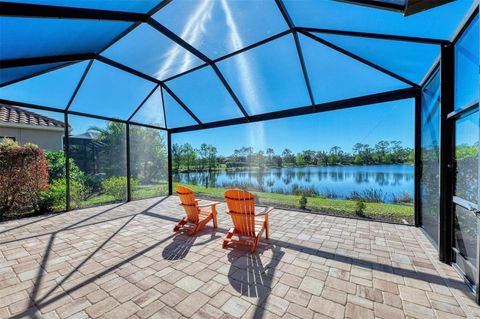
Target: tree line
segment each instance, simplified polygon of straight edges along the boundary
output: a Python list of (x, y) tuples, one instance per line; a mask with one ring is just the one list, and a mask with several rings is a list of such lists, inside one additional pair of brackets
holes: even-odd
[(260, 150), (256, 152), (252, 147), (243, 147), (234, 150), (232, 154), (227, 156), (219, 155), (216, 147), (212, 145), (204, 143), (198, 148), (194, 148), (191, 144), (187, 143), (181, 145), (176, 143), (172, 145), (172, 154), (173, 168), (176, 172), (183, 170), (212, 170), (220, 168), (244, 168), (251, 167), (255, 168), (278, 167), (309, 166), (348, 165), (406, 164), (407, 163), (413, 163), (414, 158), (413, 149), (408, 147), (403, 147), (401, 141), (389, 141), (381, 140), (372, 147), (368, 144), (356, 143), (351, 152), (344, 151), (340, 146), (334, 146), (327, 151), (304, 150), (296, 154), (286, 147), (280, 154), (276, 154), (273, 148), (268, 148), (264, 151)]

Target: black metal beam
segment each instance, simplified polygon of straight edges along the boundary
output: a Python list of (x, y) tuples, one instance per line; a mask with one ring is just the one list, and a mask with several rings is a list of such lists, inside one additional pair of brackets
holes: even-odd
[(343, 2), (351, 4), (370, 7), (383, 9), (398, 12), (403, 12), (405, 9), (405, 5), (395, 4), (397, 3), (384, 2), (373, 0), (335, 0), (338, 2)]
[(92, 65), (94, 60), (90, 60), (85, 70), (82, 75), (82, 76), (77, 85), (69, 101), (65, 110), (68, 111), (72, 104), (85, 79)]
[(66, 201), (65, 205), (66, 209), (64, 210), (68, 211), (71, 209), (70, 202), (71, 197), (70, 184), (70, 158), (69, 154), (70, 150), (69, 145), (69, 127), (70, 129), (69, 123), (68, 114), (64, 112), (64, 123), (65, 127), (64, 134), (64, 141), (63, 145), (64, 145), (65, 167), (66, 190)]
[(161, 98), (163, 111), (164, 121), (165, 128), (168, 128), (167, 119), (165, 108), (165, 103), (163, 89), (164, 88), (160, 87)]
[(173, 183), (172, 164), (172, 155), (171, 148), (172, 150), (171, 137), (171, 133), (169, 130), (167, 133), (167, 158), (168, 164), (167, 162), (168, 178), (168, 194), (170, 197), (173, 193)]
[(448, 121), (448, 114), (453, 110), (454, 98), (454, 46), (450, 44), (441, 45), (440, 75), (441, 79), (441, 98), (440, 113), (440, 214), (439, 237), (439, 258), (442, 262), (449, 263), (452, 261), (452, 241), (453, 223), (452, 212), (453, 208), (452, 199), (452, 180), (453, 168), (452, 164), (453, 156), (453, 132), (452, 121)]
[(18, 78), (14, 80), (9, 81), (2, 84), (0, 84), (0, 88), (13, 84), (41, 75), (46, 73), (60, 69), (69, 66), (78, 62), (79, 61), (75, 61), (71, 62), (67, 62), (63, 64), (50, 68), (37, 72)]
[[(310, 105), (296, 108), (272, 112), (250, 116), (250, 122), (256, 122), (305, 115), (348, 108), (399, 100), (415, 97), (417, 90), (416, 88), (405, 88), (407, 89), (402, 89), (358, 97), (331, 102), (316, 104), (314, 109)], [(177, 133), (193, 131), (241, 124), (245, 124), (244, 117), (208, 123), (201, 125), (195, 125), (175, 128), (168, 130), (172, 133)]]
[(295, 25), (288, 12), (282, 0), (275, 0), (277, 6), (289, 28), (292, 33), (294, 40), (297, 53), (305, 83), (309, 96), (312, 106), (315, 105), (315, 101), (308, 74), (304, 58), (297, 31), (295, 29)]
[(421, 158), (421, 145), (422, 123), (422, 96), (421, 89), (418, 89), (415, 96), (415, 116), (414, 123), (415, 121), (414, 136), (415, 141), (414, 148), (414, 207), (415, 227), (422, 227), (421, 208), (421, 190), (420, 185), (422, 173), (423, 164)]
[(291, 33), (291, 31), (290, 30), (286, 30), (279, 33), (247, 46), (243, 48), (227, 54), (212, 60), (213, 63), (217, 63), (224, 60), (239, 54), (245, 52), (262, 45), (275, 40), (284, 36)]
[(218, 78), (219, 78), (223, 85), (230, 95), (241, 112), (248, 123), (249, 119), (249, 116), (242, 104), (232, 89), (219, 69), (216, 65), (212, 63), (211, 66), (216, 74)]
[[(82, 112), (72, 111), (67, 111), (60, 109), (40, 105), (5, 99), (0, 99), (0, 104), (4, 104), (22, 107), (60, 113), (67, 113), (71, 115), (81, 116), (103, 120), (107, 121), (111, 121), (123, 123), (127, 123), (127, 121), (121, 119), (103, 116), (86, 113)], [(167, 131), (167, 129), (153, 125), (151, 125), (130, 121), (130, 124), (144, 127), (157, 129)]]
[(244, 116), (247, 121), (249, 116), (245, 109), (236, 95), (220, 71), (213, 61), (201, 52), (195, 48), (173, 32), (154, 19), (150, 17), (147, 22), (151, 26), (161, 33), (166, 36), (171, 40), (185, 49), (207, 64), (211, 66), (223, 85), (230, 95), (240, 111)]
[[(277, 39), (291, 33), (291, 30), (286, 30), (275, 35), (257, 42), (238, 50), (227, 54), (212, 60), (212, 63), (217, 64), (217, 63), (229, 58), (247, 51)], [(167, 82), (184, 75), (195, 71), (210, 65), (209, 63), (205, 63), (191, 69), (165, 79), (162, 81)]]
[(127, 192), (127, 202), (130, 202), (132, 197), (131, 180), (131, 167), (130, 163), (131, 159), (130, 154), (130, 124), (127, 122), (125, 125), (125, 129), (126, 129), (125, 133), (126, 141), (126, 162)]
[(127, 122), (131, 125), (139, 126), (147, 128), (156, 129), (166, 131), (168, 131), (168, 129), (154, 125), (146, 124), (132, 121)]
[(282, 0), (275, 0), (277, 6), (284, 19), (288, 26), (288, 27), (292, 32), (295, 27), (295, 24), (291, 18)]
[(388, 40), (399, 41), (420, 43), (431, 44), (440, 44), (449, 43), (448, 40), (428, 38), (421, 37), (407, 36), (387, 34), (372, 33), (366, 32), (351, 31), (343, 30), (338, 30), (322, 28), (300, 27), (296, 27), (297, 31), (312, 32), (322, 33), (329, 34), (333, 34), (349, 36), (361, 37), (366, 38), (372, 38)]
[(95, 58), (99, 61), (119, 69), (126, 72), (154, 83), (156, 84), (160, 84), (163, 83), (159, 80), (155, 78), (137, 70), (120, 63), (112, 60), (100, 55), (99, 55)]
[(147, 21), (148, 24), (155, 29), (167, 37), (171, 40), (185, 49), (206, 63), (210, 64), (211, 60), (205, 55), (191, 45), (176, 34), (170, 30), (154, 19), (150, 17)]
[(134, 111), (129, 117), (127, 120), (127, 122), (130, 122), (135, 115), (146, 102), (154, 93), (158, 88), (159, 88), (160, 84), (157, 84), (149, 93), (145, 98), (138, 106)]
[(81, 19), (106, 20), (133, 22), (145, 22), (149, 18), (149, 14), (136, 13), (108, 10), (81, 8), (33, 4), (6, 2), (2, 2), (0, 14), (2, 16), (27, 17), (44, 18), (58, 18)]
[(95, 53), (84, 53), (80, 54), (73, 54), (63, 55), (47, 56), (27, 58), (23, 58), (3, 60), (0, 61), (0, 69), (6, 68), (28, 66), (41, 64), (45, 64), (61, 62), (72, 62), (92, 59), (95, 58)]
[(476, 4), (469, 16), (466, 19), (460, 26), (461, 26), (455, 34), (452, 43), (453, 44), (455, 45), (462, 36), (466, 30), (471, 24), (474, 19), (479, 13), (479, 6), (480, 5)]
[(163, 82), (168, 82), (175, 79), (187, 74), (188, 74), (206, 67), (211, 66), (207, 63), (203, 63), (193, 68), (177, 74), (169, 77), (163, 80)]
[(65, 113), (65, 111), (61, 109), (45, 106), (38, 105), (34, 104), (17, 101), (10, 100), (6, 99), (0, 99), (0, 104), (4, 104), (29, 108), (41, 110), (45, 111), (61, 113)]
[(417, 84), (389, 70), (382, 67), (381, 66), (361, 57), (332, 43), (317, 36), (308, 32), (299, 31), (304, 35), (332, 49), (358, 61), (385, 74), (390, 76), (411, 86), (415, 87), (419, 87)]
[(196, 116), (178, 97), (164, 82), (162, 85), (161, 83), (162, 88), (181, 106), (201, 127), (203, 124)]

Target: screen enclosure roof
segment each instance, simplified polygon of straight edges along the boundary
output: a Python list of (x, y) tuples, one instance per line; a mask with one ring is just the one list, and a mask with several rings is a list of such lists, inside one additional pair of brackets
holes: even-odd
[(373, 1), (381, 7), (358, 5), (349, 1), (317, 0), (80, 0), (16, 0), (0, 3), (0, 100), (4, 103), (63, 111), (79, 115), (85, 114), (178, 131), (268, 119), (271, 115), (288, 116), (330, 109), (336, 100), (363, 104), (380, 99), (391, 100), (410, 97), (437, 60), (442, 45), (447, 45), (468, 13), (478, 4), (475, 0), (458, 0), (407, 17), (397, 10), (383, 10), (382, 3), (405, 6), (405, 1)]

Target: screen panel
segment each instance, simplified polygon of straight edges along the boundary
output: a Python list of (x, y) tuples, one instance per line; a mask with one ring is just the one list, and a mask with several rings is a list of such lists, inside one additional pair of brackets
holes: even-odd
[(251, 0), (233, 1), (220, 0), (216, 1), (174, 1), (152, 17), (171, 30), (194, 47), (212, 59), (240, 49), (273, 35), (289, 29), (284, 20), (274, 1), (270, 0), (263, 1)]
[(166, 132), (161, 130), (133, 125), (130, 125), (130, 158), (132, 199), (134, 200), (162, 196), (168, 195), (168, 169)]
[(307, 37), (303, 35), (299, 35), (312, 88), (316, 103), (321, 103), (384, 92), (409, 87), (409, 85), (337, 51), (313, 39)]
[(218, 66), (249, 114), (252, 115), (292, 108), (311, 104), (294, 41), (292, 35), (288, 35), (248, 51), (239, 54), (218, 63)]
[(69, 115), (69, 124), (71, 128), (69, 136), (69, 151), (70, 159), (78, 169), (78, 180), (71, 178), (71, 200), (70, 204), (72, 208), (81, 208), (126, 201), (127, 197), (126, 132), (126, 124), (116, 122), (99, 120), (87, 117)]
[(203, 61), (153, 28), (146, 24), (142, 24), (136, 28), (125, 36), (102, 54), (107, 57), (152, 76), (160, 80), (182, 73), (199, 65), (203, 64)]
[(440, 72), (437, 70), (430, 81), (425, 86), (422, 91), (421, 136), (421, 149), (422, 171), (420, 186), (420, 197), (422, 226), (436, 245), (438, 245), (439, 235), (440, 190), (440, 93)]
[(91, 114), (126, 120), (149, 94), (156, 84), (98, 61), (94, 61), (77, 95), (70, 108), (71, 111), (76, 111)]
[(210, 122), (240, 117), (244, 116), (243, 115), (213, 69), (210, 67), (205, 67), (167, 82), (169, 87), (187, 106), (202, 122)]
[(479, 24), (478, 14), (468, 27), (455, 45), (455, 92), (454, 96), (455, 100), (455, 110), (460, 110), (463, 108), (470, 106), (471, 103), (479, 100), (479, 65), (480, 61)]
[(4, 87), (0, 89), (0, 97), (4, 99), (40, 105), (61, 109), (65, 109), (87, 66), (90, 61), (84, 61), (75, 64), (54, 70), (35, 77), (30, 78)]
[(89, 53), (96, 52), (102, 49), (122, 32), (132, 25), (128, 22), (71, 19), (29, 18), (5, 17), (0, 17), (0, 37), (2, 41), (0, 48), (0, 56), (1, 60), (49, 56)]

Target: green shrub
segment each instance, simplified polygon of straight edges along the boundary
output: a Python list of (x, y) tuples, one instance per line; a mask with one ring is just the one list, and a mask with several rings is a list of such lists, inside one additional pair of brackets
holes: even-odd
[[(121, 201), (126, 199), (127, 181), (127, 177), (123, 176), (115, 176), (109, 178), (102, 182), (102, 186), (103, 192), (113, 197), (116, 201)], [(132, 189), (138, 187), (138, 181), (131, 178), (131, 185)]]
[(307, 196), (306, 198), (305, 194), (302, 194), (301, 198), (299, 200), (300, 207), (301, 209), (305, 209), (307, 204)]
[(355, 207), (355, 211), (356, 215), (360, 216), (364, 216), (364, 212), (366, 208), (366, 204), (364, 200), (362, 199), (357, 199), (356, 202)]
[[(66, 178), (59, 178), (51, 182), (50, 186), (47, 191), (42, 192), (40, 195), (41, 200), (40, 205), (40, 209), (46, 211), (60, 211), (65, 209), (66, 201)], [(81, 182), (71, 179), (70, 182), (70, 203), (71, 207), (79, 207), (81, 202), (85, 197), (87, 191), (85, 187)]]
[(95, 193), (100, 192), (102, 188), (102, 181), (103, 179), (101, 177), (93, 175), (85, 175), (84, 179), (83, 177), (84, 184), (89, 190), (90, 192)]
[[(47, 161), (49, 176), (49, 182), (58, 179), (65, 178), (66, 172), (65, 167), (66, 169), (66, 162), (63, 150), (57, 152), (49, 151), (45, 151), (45, 154)], [(74, 162), (71, 158), (70, 163), (70, 178), (80, 182), (84, 182), (85, 176), (83, 172)]]

